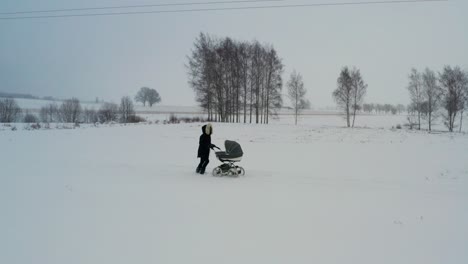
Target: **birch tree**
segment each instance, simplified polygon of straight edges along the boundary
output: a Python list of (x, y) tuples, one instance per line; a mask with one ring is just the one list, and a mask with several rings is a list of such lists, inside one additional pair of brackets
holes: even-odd
[(411, 109), (417, 113), (418, 126), (418, 130), (422, 129), (421, 128), (421, 120), (422, 108), (424, 100), (424, 95), (423, 91), (422, 78), (421, 74), (415, 69), (413, 68), (409, 76), (409, 83), (407, 88), (410, 94), (411, 104)]
[(440, 100), (442, 93), (440, 86), (438, 84), (437, 77), (434, 71), (430, 70), (427, 67), (422, 75), (422, 91), (424, 100), (424, 104), (423, 111), (428, 121), (428, 128), (430, 132), (432, 129), (432, 124), (435, 119), (435, 114), (438, 110), (440, 106)]
[(344, 67), (341, 71), (338, 79), (337, 80), (337, 87), (334, 91), (332, 95), (339, 108), (344, 111), (345, 115), (346, 115), (347, 127), (351, 127), (350, 118), (352, 102), (352, 79), (350, 71), (348, 67)]
[(351, 91), (351, 95), (353, 115), (352, 127), (354, 127), (356, 115), (356, 112), (360, 109), (364, 99), (367, 89), (367, 85), (364, 81), (361, 75), (360, 70), (354, 68), (351, 73), (351, 83), (352, 87)]
[(307, 108), (309, 104), (305, 97), (306, 93), (306, 89), (304, 88), (304, 84), (303, 79), (301, 74), (293, 71), (290, 76), (288, 83), (287, 81), (288, 96), (290, 99), (292, 107), (294, 111), (295, 121), (295, 125), (297, 125), (298, 116), (302, 110)]
[[(458, 66), (454, 68), (450, 66), (446, 66), (443, 70), (439, 75), (439, 79), (440, 83), (443, 93), (443, 97), (442, 102), (445, 109), (447, 111), (445, 117), (445, 124), (451, 133), (453, 132), (455, 127), (455, 121), (458, 114), (462, 116), (464, 111), (466, 100), (466, 93), (468, 82), (468, 77)], [(460, 121), (462, 124), (462, 119)]]

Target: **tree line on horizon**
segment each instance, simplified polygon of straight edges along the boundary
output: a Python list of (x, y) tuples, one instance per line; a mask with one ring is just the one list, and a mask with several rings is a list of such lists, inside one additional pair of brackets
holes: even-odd
[[(9, 96), (0, 100), (0, 123), (13, 123), (18, 121), (26, 123), (36, 123), (40, 122), (47, 123), (53, 123), (57, 122), (78, 124), (79, 123), (107, 123), (111, 122), (132, 123), (145, 121), (144, 119), (136, 115), (132, 99), (128, 96), (121, 97), (120, 104), (106, 102), (101, 102), (97, 97), (95, 103), (101, 103), (101, 107), (97, 110), (93, 108), (83, 108), (79, 99), (76, 98), (64, 99), (60, 105), (55, 102), (49, 103), (43, 106), (39, 109), (39, 115), (35, 115), (28, 110), (21, 109), (14, 98)], [(154, 89), (146, 87), (142, 87), (137, 93), (134, 101), (143, 103), (145, 107), (147, 102), (150, 107), (156, 103), (161, 102), (161, 98), (158, 92)], [(42, 99), (38, 97), (27, 97), (21, 96), (22, 99)], [(12, 96), (16, 94), (8, 94)]]
[(83, 108), (79, 100), (75, 98), (64, 100), (60, 105), (56, 103), (49, 103), (41, 107), (38, 116), (28, 111), (24, 111), (20, 108), (15, 99), (11, 98), (0, 99), (0, 123), (13, 123), (20, 120), (25, 123), (57, 123), (55, 122), (79, 124), (80, 123), (107, 123), (111, 122), (134, 123), (144, 121), (142, 118), (136, 115), (132, 99), (128, 96), (121, 97), (120, 105), (113, 103), (103, 103), (98, 110), (91, 108)]

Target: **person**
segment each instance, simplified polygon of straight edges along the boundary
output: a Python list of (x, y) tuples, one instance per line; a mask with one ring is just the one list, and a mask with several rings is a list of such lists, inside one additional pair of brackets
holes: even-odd
[(212, 124), (208, 123), (202, 127), (202, 135), (200, 136), (199, 143), (198, 154), (198, 158), (200, 158), (200, 162), (196, 170), (197, 173), (204, 174), (207, 166), (209, 162), (209, 159), (210, 149), (218, 148), (219, 149), (216, 145), (212, 144), (211, 143), (211, 136), (213, 132)]

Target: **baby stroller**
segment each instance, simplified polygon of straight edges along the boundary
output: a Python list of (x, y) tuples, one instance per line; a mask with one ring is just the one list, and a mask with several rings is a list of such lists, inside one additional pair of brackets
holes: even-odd
[(245, 175), (245, 171), (242, 167), (235, 165), (236, 162), (240, 162), (242, 158), (243, 154), (242, 148), (238, 142), (226, 140), (225, 143), (225, 147), (226, 151), (221, 151), (215, 152), (216, 156), (223, 164), (213, 169), (213, 176), (233, 176), (235, 177), (241, 175), (241, 176)]

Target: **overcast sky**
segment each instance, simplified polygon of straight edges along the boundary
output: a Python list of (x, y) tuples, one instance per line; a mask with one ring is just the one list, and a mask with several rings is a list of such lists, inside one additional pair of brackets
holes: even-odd
[[(367, 102), (390, 103), (408, 103), (406, 86), (408, 73), (412, 67), (422, 69), (427, 66), (438, 71), (445, 65), (459, 65), (468, 71), (468, 0), (451, 0), (447, 2), (408, 4), (297, 8), (287, 9), (230, 11), (218, 11), (202, 13), (184, 13), (22, 20), (0, 20), (0, 91), (28, 93), (41, 96), (49, 95), (62, 98), (74, 96), (83, 99), (101, 98), (116, 101), (123, 95), (134, 95), (140, 87), (147, 86), (159, 90), (165, 105), (195, 105), (194, 95), (187, 83), (185, 64), (195, 39), (201, 31), (218, 36), (228, 36), (240, 40), (257, 40), (274, 45), (285, 65), (284, 82), (294, 68), (303, 75), (309, 98), (313, 106), (320, 107), (334, 104), (331, 96), (341, 67), (346, 65), (359, 67), (368, 86)], [(0, 0), (0, 12), (46, 9), (183, 2), (197, 2), (197, 0), (171, 1), (139, 0), (128, 1), (118, 0), (83, 0), (79, 1), (51, 0)], [(327, 3), (336, 1), (320, 0), (310, 1), (283, 1), (289, 3)], [(358, 0), (343, 0), (342, 2), (354, 2)]]

